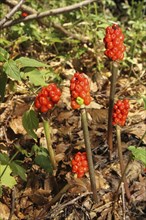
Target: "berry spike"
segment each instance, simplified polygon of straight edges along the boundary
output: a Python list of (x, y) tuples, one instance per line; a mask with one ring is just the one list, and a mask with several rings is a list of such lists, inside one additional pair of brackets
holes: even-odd
[(83, 73), (77, 73), (79, 72), (75, 73), (73, 77), (71, 78), (70, 83), (71, 102), (71, 107), (74, 109), (78, 109), (81, 107), (79, 106), (85, 105), (89, 105), (91, 101), (90, 90), (89, 82), (87, 78), (85, 77)]
[(53, 108), (55, 104), (57, 104), (60, 99), (61, 93), (60, 89), (58, 88), (56, 84), (52, 83), (50, 84), (46, 87), (42, 87), (42, 88), (38, 95), (36, 96), (34, 104), (35, 108), (42, 113), (46, 113), (47, 112)]
[(129, 104), (129, 100), (125, 99), (123, 100), (118, 100), (115, 104), (113, 110), (113, 125), (115, 125), (124, 126), (127, 118), (128, 112), (130, 107)]
[(106, 50), (105, 50), (104, 54), (109, 58), (114, 61), (119, 60), (123, 60), (124, 56), (125, 47), (123, 42), (124, 40), (124, 36), (121, 29), (118, 24), (113, 24), (112, 26), (108, 26), (106, 29), (106, 34), (104, 38), (104, 42)]
[(80, 153), (82, 152), (78, 152), (74, 157), (72, 160), (72, 172), (77, 174), (78, 179), (79, 178), (82, 178), (87, 171), (88, 173), (88, 164), (87, 159), (86, 152)]

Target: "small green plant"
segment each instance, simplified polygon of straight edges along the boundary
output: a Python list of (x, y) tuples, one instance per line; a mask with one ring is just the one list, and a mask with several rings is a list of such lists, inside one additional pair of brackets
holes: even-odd
[[(15, 159), (15, 158), (19, 152), (18, 150), (10, 159), (8, 155), (4, 153), (0, 153), (0, 197), (2, 194), (2, 187), (4, 186), (8, 187), (12, 189), (16, 184), (16, 180), (15, 180), (14, 176), (18, 176), (24, 181), (26, 181), (26, 176), (27, 178), (26, 171), (21, 165), (21, 162)], [(12, 173), (13, 175), (10, 174)]]
[[(44, 63), (31, 58), (25, 57), (21, 57), (16, 59), (12, 59), (7, 51), (1, 47), (0, 48), (0, 62), (2, 62), (0, 76), (0, 97), (1, 101), (3, 100), (5, 93), (5, 88), (8, 80), (9, 78), (9, 83), (10, 85), (10, 81), (14, 83), (13, 84), (21, 82), (24, 83), (25, 86), (28, 91), (32, 91), (32, 95), (34, 91), (34, 86), (45, 86), (49, 80), (55, 80), (59, 81), (61, 79), (57, 75), (53, 73), (49, 66)], [(25, 82), (27, 82), (27, 88), (25, 83)]]

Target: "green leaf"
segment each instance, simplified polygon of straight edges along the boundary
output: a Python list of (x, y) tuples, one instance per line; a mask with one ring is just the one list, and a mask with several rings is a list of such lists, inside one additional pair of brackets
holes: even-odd
[(39, 121), (37, 117), (35, 112), (33, 110), (29, 110), (27, 111), (23, 114), (22, 121), (23, 126), (29, 135), (33, 137), (35, 139), (37, 139), (37, 136), (35, 132), (33, 132), (35, 131), (33, 130), (38, 128)]
[(7, 154), (4, 153), (0, 153), (0, 164), (7, 165), (9, 162), (9, 156), (8, 158)]
[(28, 153), (27, 150), (23, 149), (21, 146), (15, 145), (14, 146), (19, 152), (27, 157), (30, 157), (31, 155), (31, 153)]
[(5, 63), (3, 67), (4, 67), (4, 70), (9, 77), (15, 80), (20, 81), (21, 80), (20, 76), (20, 72), (18, 67), (17, 66), (16, 62), (13, 60), (11, 59), (9, 60)]
[(128, 149), (129, 150), (131, 151), (133, 156), (134, 156), (135, 159), (141, 161), (146, 167), (146, 149), (139, 147), (138, 148), (134, 146), (129, 146)]
[[(11, 166), (8, 166), (0, 180), (1, 184), (2, 185), (3, 185), (12, 189), (16, 183), (15, 178), (11, 176), (12, 171), (10, 167)], [(6, 166), (7, 165), (0, 165), (0, 175), (1, 175)]]
[(4, 72), (0, 72), (0, 101), (3, 101), (5, 95), (5, 91), (7, 80), (7, 76)]
[(36, 86), (43, 86), (47, 85), (45, 82), (43, 75), (39, 70), (35, 69), (36, 70), (33, 70), (25, 74), (25, 75), (29, 77), (30, 82)]
[(10, 167), (14, 175), (16, 175), (20, 176), (22, 180), (26, 181), (26, 170), (21, 166), (16, 163), (16, 161), (13, 161), (10, 163)]
[(41, 152), (40, 150), (38, 154), (35, 158), (35, 163), (45, 170), (46, 171), (52, 174), (52, 170), (53, 171), (51, 163), (49, 157), (47, 150), (45, 148), (41, 148)]
[(7, 61), (9, 57), (9, 53), (7, 51), (0, 47), (0, 62)]
[(22, 57), (16, 60), (16, 61), (20, 68), (29, 67), (45, 67), (49, 66), (45, 64), (34, 59), (26, 57)]

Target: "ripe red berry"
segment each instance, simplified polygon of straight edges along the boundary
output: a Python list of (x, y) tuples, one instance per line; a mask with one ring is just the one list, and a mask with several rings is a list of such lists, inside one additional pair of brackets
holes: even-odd
[(88, 164), (87, 159), (86, 152), (80, 153), (82, 152), (78, 152), (74, 157), (74, 159), (73, 157), (71, 164), (72, 162), (72, 172), (77, 174), (78, 179), (79, 178), (83, 177), (86, 172), (88, 172), (89, 168), (88, 169)]
[(124, 126), (128, 113), (128, 112), (130, 105), (129, 107), (129, 102), (126, 98), (125, 100), (118, 100), (115, 104), (113, 110), (113, 125), (117, 125), (117, 124), (121, 126)]
[(39, 99), (40, 104), (43, 105), (47, 105), (48, 104), (48, 100), (47, 97), (44, 96), (40, 96)]
[(44, 105), (42, 105), (40, 109), (42, 113), (44, 113), (48, 111), (48, 107)]
[(71, 106), (73, 109), (77, 109), (80, 108), (80, 105), (85, 104), (85, 105), (89, 105), (91, 101), (90, 90), (89, 82), (87, 78), (85, 77), (83, 73), (77, 73), (79, 72), (75, 73), (71, 80), (70, 81), (71, 85), (70, 83), (71, 102)]
[(41, 105), (38, 99), (36, 99), (34, 104), (37, 109), (38, 109), (42, 106)]
[(55, 85), (57, 84), (52, 83), (47, 86), (48, 87), (43, 87), (37, 96), (34, 103), (36, 110), (37, 108), (40, 112), (44, 113), (47, 112), (47, 111), (52, 109), (56, 103), (60, 100), (61, 93), (60, 89)]
[(28, 14), (27, 12), (23, 12), (22, 11), (21, 16), (25, 18), (26, 16), (27, 18)]
[(123, 43), (124, 39), (124, 36), (121, 29), (117, 24), (113, 24), (113, 25), (106, 28), (106, 34), (104, 38), (105, 47), (106, 49), (104, 53), (106, 56), (112, 60), (122, 60), (124, 56), (125, 47)]
[(74, 109), (79, 109), (80, 107), (80, 105), (74, 100), (72, 100), (71, 103), (71, 107)]

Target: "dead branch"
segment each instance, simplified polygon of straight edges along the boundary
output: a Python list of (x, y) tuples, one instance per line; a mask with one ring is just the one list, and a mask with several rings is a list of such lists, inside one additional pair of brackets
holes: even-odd
[[(61, 32), (65, 35), (73, 39), (76, 39), (82, 42), (82, 43), (86, 43), (90, 40), (89, 39), (88, 37), (81, 36), (78, 34), (71, 33), (71, 32), (67, 30), (62, 26), (59, 24), (53, 22), (52, 21), (49, 25), (45, 23), (39, 19), (39, 23), (37, 18), (37, 22), (42, 25), (46, 27), (50, 27), (50, 25), (55, 29), (56, 29)], [(30, 7), (25, 5), (21, 5), (20, 8), (21, 9), (29, 14), (36, 14), (37, 12), (36, 10)], [(5, 0), (5, 2), (3, 2), (9, 6), (9, 7), (13, 7), (17, 5), (18, 3), (18, 2), (14, 0), (10, 1), (12, 0)]]
[(1, 29), (18, 24), (22, 22), (24, 22), (31, 21), (31, 20), (45, 17), (50, 16), (58, 15), (60, 14), (69, 12), (83, 7), (84, 6), (97, 1), (98, 0), (86, 0), (69, 6), (68, 6), (60, 8), (54, 9), (39, 13), (39, 12), (35, 14), (32, 14), (24, 18), (21, 18), (13, 20), (7, 21), (5, 24), (1, 25)]
[(82, 42), (82, 43), (86, 43), (90, 40), (89, 39), (88, 37), (81, 36), (78, 34), (71, 33), (71, 32), (67, 30), (59, 24), (52, 22), (52, 26), (56, 29), (58, 30), (67, 36), (73, 39), (76, 39)]
[[(34, 14), (38, 12), (34, 9), (30, 7), (25, 5), (21, 5), (20, 8), (22, 10), (28, 13), (29, 14)], [(13, 7), (17, 5), (19, 3), (17, 1), (13, 0), (5, 0), (3, 3), (11, 7)]]
[(25, 0), (19, 0), (21, 1), (17, 4), (15, 6), (9, 13), (5, 15), (5, 16), (0, 22), (0, 27), (4, 25), (6, 22), (7, 24), (7, 21), (17, 12), (15, 11), (19, 11), (18, 10)]

